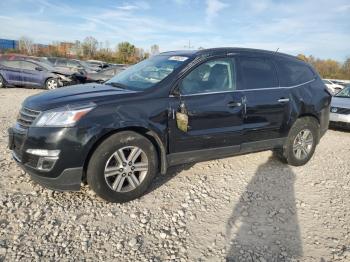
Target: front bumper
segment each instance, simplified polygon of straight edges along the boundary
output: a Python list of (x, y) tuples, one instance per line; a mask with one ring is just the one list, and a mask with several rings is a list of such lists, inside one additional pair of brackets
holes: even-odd
[[(75, 191), (80, 189), (80, 185), (83, 177), (83, 167), (87, 154), (88, 142), (91, 137), (86, 133), (77, 128), (30, 128), (24, 132), (20, 131), (15, 128), (8, 129), (9, 137), (9, 147), (12, 151), (14, 160), (31, 176), (33, 180), (46, 187), (60, 191)], [(29, 149), (60, 150), (59, 157), (51, 169), (47, 170), (41, 170), (36, 167), (40, 157), (31, 154), (26, 151)]]
[(330, 113), (330, 121), (333, 122), (338, 122), (349, 123), (350, 125), (350, 114), (344, 114)]
[(49, 177), (43, 176), (39, 173), (30, 168), (22, 163), (18, 157), (17, 157), (13, 151), (13, 159), (18, 163), (20, 167), (30, 175), (32, 180), (46, 188), (48, 188), (57, 191), (79, 191), (81, 183), (83, 171), (83, 168), (67, 168), (60, 174), (56, 177)]

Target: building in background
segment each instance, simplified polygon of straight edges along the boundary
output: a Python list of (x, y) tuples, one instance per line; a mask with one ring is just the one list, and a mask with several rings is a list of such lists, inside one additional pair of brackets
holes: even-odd
[(0, 51), (2, 51), (10, 49), (17, 49), (18, 47), (18, 41), (16, 40), (4, 39), (0, 39)]

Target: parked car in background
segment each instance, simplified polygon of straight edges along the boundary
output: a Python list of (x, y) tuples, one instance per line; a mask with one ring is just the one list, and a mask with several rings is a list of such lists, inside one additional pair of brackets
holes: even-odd
[(23, 58), (16, 60), (0, 60), (0, 87), (15, 86), (24, 86), (41, 88), (50, 89), (54, 89), (64, 85), (70, 84), (72, 80), (71, 76), (60, 72), (48, 64), (39, 62), (34, 60), (24, 59)]
[(333, 95), (337, 93), (344, 88), (344, 86), (339, 84), (337, 84), (333, 82), (332, 81), (327, 79), (323, 79), (324, 84), (326, 85), (329, 90)]
[(86, 63), (88, 63), (91, 67), (96, 69), (96, 71), (99, 71), (108, 67), (109, 67), (109, 64), (105, 62), (97, 60), (87, 60)]
[[(331, 96), (316, 71), (308, 64), (292, 56), (269, 51), (234, 48), (220, 48), (204, 50), (168, 52), (153, 56), (125, 70), (103, 84), (86, 84), (42, 93), (28, 98), (24, 101), (16, 123), (9, 131), (9, 147), (12, 151), (14, 160), (37, 182), (52, 189), (61, 190), (79, 190), (83, 180), (101, 197), (111, 202), (125, 202), (141, 196), (148, 188), (157, 173), (165, 174), (168, 167), (190, 162), (196, 162), (265, 150), (275, 150), (278, 156), (291, 165), (298, 166), (306, 164), (312, 157), (318, 143), (327, 130), (329, 122)], [(29, 113), (31, 117), (30, 121), (24, 121)]]
[(48, 57), (47, 59), (51, 62), (54, 67), (63, 70), (68, 70), (73, 73), (78, 73), (84, 75), (87, 73), (92, 73), (97, 72), (96, 70), (87, 63), (86, 62), (74, 59), (70, 59), (53, 57)]
[(86, 74), (86, 83), (93, 82), (101, 83), (106, 81), (110, 79), (117, 74), (126, 69), (126, 67), (119, 67), (116, 66), (112, 67), (108, 67), (96, 73), (90, 73)]
[(350, 128), (350, 85), (347, 85), (346, 87), (334, 96), (333, 96), (331, 104), (331, 108), (330, 119), (332, 125)]

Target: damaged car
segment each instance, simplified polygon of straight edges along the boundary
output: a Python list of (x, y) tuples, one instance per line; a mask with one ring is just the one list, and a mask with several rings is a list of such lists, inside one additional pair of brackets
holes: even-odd
[(0, 88), (15, 86), (30, 87), (48, 89), (55, 89), (62, 86), (71, 84), (73, 80), (72, 74), (68, 72), (68, 73), (57, 70), (48, 64), (33, 60), (29, 59), (19, 59), (17, 60), (13, 59), (11, 60), (0, 60)]
[(9, 145), (14, 159), (37, 183), (55, 190), (79, 190), (82, 182), (86, 182), (102, 199), (113, 202), (124, 202), (143, 196), (158, 173), (165, 174), (170, 166), (214, 159), (272, 149), (286, 164), (301, 167), (311, 159), (318, 144), (328, 128), (331, 96), (319, 75), (310, 65), (293, 56), (269, 51), (239, 48), (218, 48), (195, 51), (178, 51), (161, 53), (126, 69), (103, 84), (95, 83), (62, 88), (28, 97), (23, 103), (17, 121), (9, 131)]

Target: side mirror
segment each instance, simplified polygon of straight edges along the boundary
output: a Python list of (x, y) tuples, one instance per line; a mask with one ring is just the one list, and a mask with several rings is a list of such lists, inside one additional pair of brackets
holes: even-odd
[(35, 70), (38, 71), (43, 71), (43, 68), (41, 67), (36, 67)]

